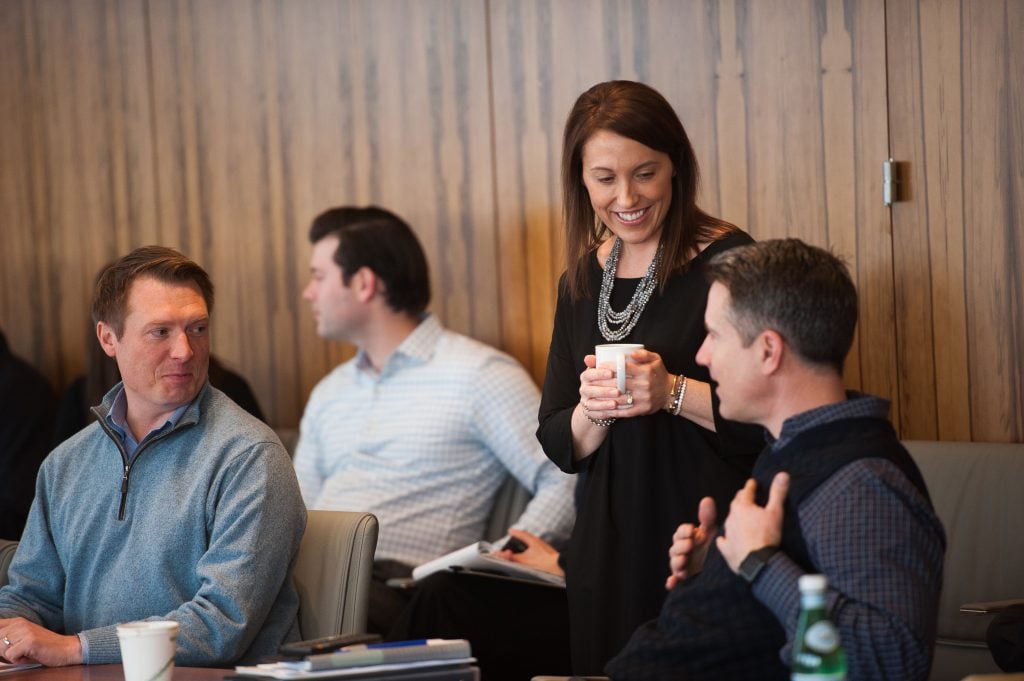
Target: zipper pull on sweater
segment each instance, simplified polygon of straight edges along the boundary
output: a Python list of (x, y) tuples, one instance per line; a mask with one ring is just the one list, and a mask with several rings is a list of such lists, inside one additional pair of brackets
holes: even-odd
[(127, 499), (128, 488), (129, 472), (130, 468), (129, 465), (125, 465), (121, 486), (121, 496), (118, 517), (118, 521), (123, 521), (125, 517), (126, 497)]

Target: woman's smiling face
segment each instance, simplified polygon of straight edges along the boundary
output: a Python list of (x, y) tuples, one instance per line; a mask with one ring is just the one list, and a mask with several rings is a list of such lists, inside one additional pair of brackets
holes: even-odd
[(671, 203), (674, 168), (668, 155), (650, 148), (639, 142), (607, 130), (599, 130), (588, 139), (583, 148), (582, 163), (583, 180), (589, 194), (591, 204), (599, 219), (626, 244), (634, 246), (655, 243), (660, 239), (662, 225)]

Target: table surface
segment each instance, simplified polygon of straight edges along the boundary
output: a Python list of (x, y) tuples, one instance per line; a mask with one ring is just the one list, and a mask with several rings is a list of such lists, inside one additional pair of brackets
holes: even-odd
[[(109, 665), (77, 666), (52, 668), (40, 668), (6, 673), (0, 676), (3, 681), (125, 681), (121, 664)], [(232, 673), (232, 669), (183, 667), (176, 666), (173, 673), (173, 681), (221, 681), (225, 675)]]

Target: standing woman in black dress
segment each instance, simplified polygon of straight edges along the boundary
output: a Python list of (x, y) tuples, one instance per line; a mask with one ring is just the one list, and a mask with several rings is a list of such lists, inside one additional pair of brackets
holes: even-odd
[[(580, 474), (577, 522), (564, 559), (568, 589), (572, 662), (575, 674), (600, 674), (607, 660), (621, 649), (637, 625), (658, 615), (668, 574), (666, 552), (678, 524), (695, 521), (699, 499), (711, 495), (723, 509), (746, 479), (763, 439), (759, 431), (720, 419), (708, 372), (693, 361), (705, 334), (703, 319), (708, 287), (701, 269), (714, 254), (751, 241), (749, 236), (729, 223), (704, 213), (695, 204), (699, 168), (679, 117), (658, 91), (637, 82), (613, 81), (596, 85), (581, 95), (569, 115), (564, 132), (562, 171), (567, 267), (561, 281), (542, 399), (538, 436), (547, 455), (566, 472)], [(594, 345), (623, 342), (644, 344), (628, 358), (626, 392), (619, 394), (612, 369), (595, 367)]]

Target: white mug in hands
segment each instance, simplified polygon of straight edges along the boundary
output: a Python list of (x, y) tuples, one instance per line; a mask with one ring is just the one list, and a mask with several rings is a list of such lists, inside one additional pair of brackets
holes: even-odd
[(171, 681), (173, 672), (179, 623), (175, 621), (140, 621), (121, 624), (116, 627), (121, 650), (123, 667), (126, 681)]
[[(645, 345), (641, 344), (620, 343), (622, 344), (603, 344), (595, 346), (596, 364), (599, 368), (606, 363), (615, 365), (617, 388), (620, 393), (626, 394), (626, 362), (635, 350), (643, 350)], [(620, 405), (618, 409), (628, 409), (629, 405)]]

